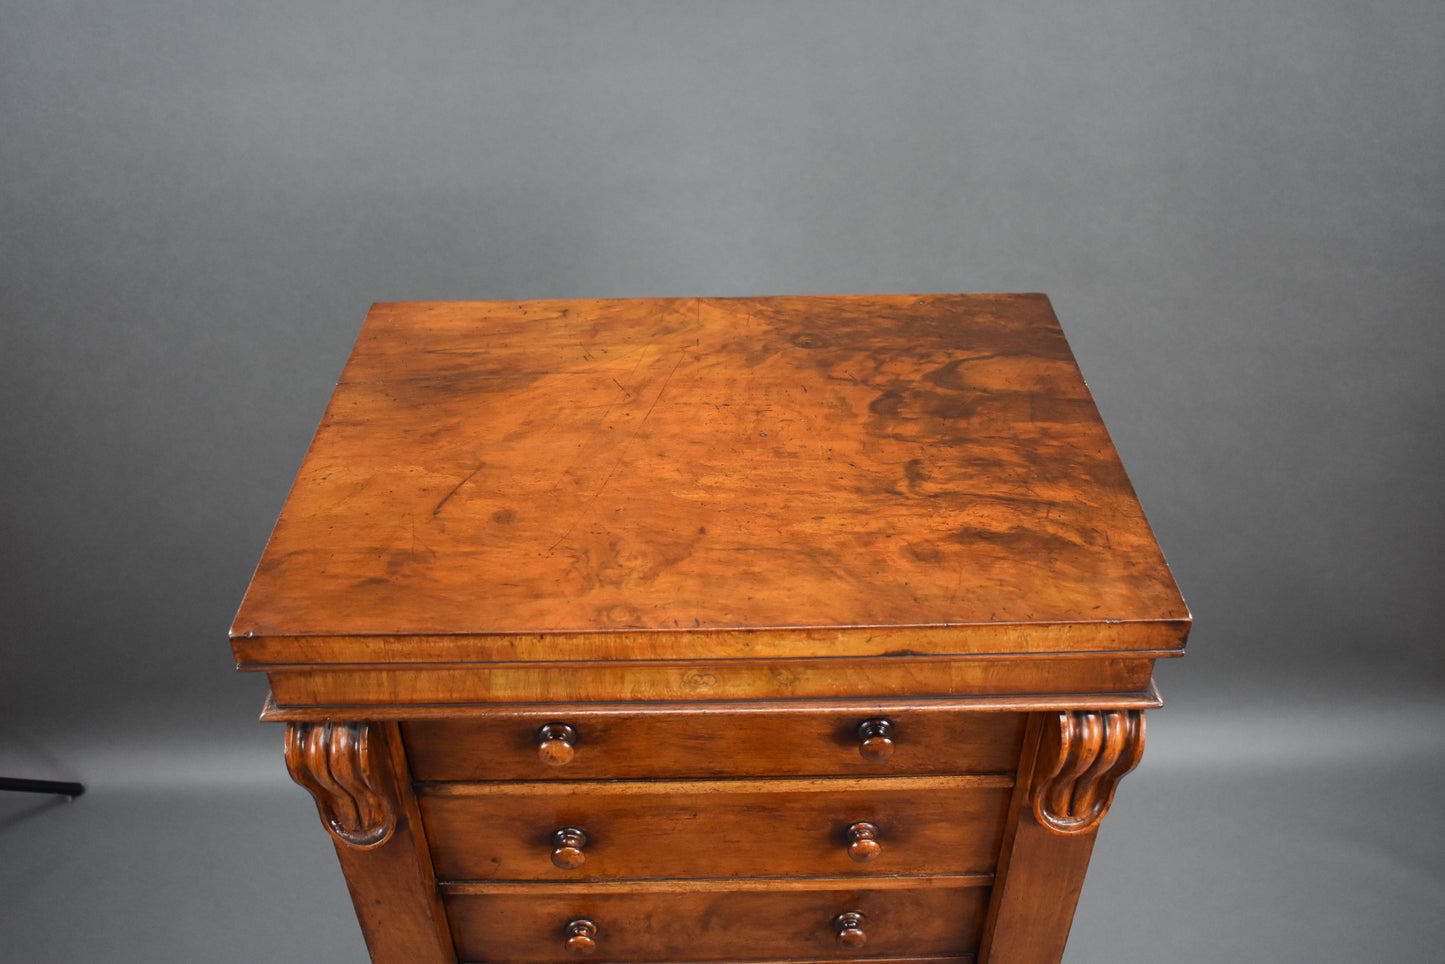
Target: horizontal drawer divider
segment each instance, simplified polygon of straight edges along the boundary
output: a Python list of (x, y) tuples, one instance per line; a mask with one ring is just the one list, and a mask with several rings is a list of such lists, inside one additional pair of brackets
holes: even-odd
[(548, 896), (573, 895), (603, 895), (621, 893), (714, 893), (774, 891), (897, 890), (986, 887), (994, 883), (994, 874), (962, 874), (958, 875), (900, 875), (808, 877), (611, 879), (598, 881), (518, 881), (446, 880), (438, 882), (438, 890), (444, 896), (472, 896), (544, 894)]
[[(854, 964), (975, 964), (976, 959), (974, 955), (943, 957), (930, 956), (908, 957), (851, 957), (847, 959)], [(825, 958), (749, 959), (744, 964), (837, 964), (838, 957)], [(697, 964), (697, 962), (669, 961), (661, 961), (648, 964)], [(711, 962), (711, 964), (722, 964), (722, 962)], [(605, 964), (600, 961), (596, 964)]]
[(624, 795), (805, 792), (846, 792), (915, 791), (1006, 788), (1014, 786), (1014, 774), (976, 774), (970, 775), (724, 779), (623, 780), (468, 782), (415, 782), (417, 795), (432, 797), (463, 796), (559, 796)]

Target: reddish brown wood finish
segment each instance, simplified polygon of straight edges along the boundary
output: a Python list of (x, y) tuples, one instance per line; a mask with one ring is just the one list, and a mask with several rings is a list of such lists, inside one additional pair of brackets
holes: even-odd
[(571, 922), (563, 929), (564, 943), (564, 951), (574, 956), (589, 956), (595, 953), (597, 948), (597, 925), (591, 921), (578, 919)]
[(876, 824), (865, 821), (860, 821), (849, 826), (845, 832), (844, 838), (847, 845), (847, 852), (850, 859), (860, 863), (866, 863), (877, 859), (883, 853), (883, 846), (879, 839), (883, 836), (881, 829)]
[[(1001, 712), (1027, 713), (1065, 709), (1156, 709), (1164, 704), (1153, 680), (1144, 692), (1117, 694), (1010, 694), (916, 701), (834, 700), (796, 700), (732, 701), (703, 710), (706, 714), (726, 711), (730, 717), (763, 711), (797, 714), (824, 712), (866, 715), (897, 712), (899, 707), (965, 714)], [(432, 721), (449, 720), (476, 721), (509, 718), (518, 711), (525, 713), (535, 709), (513, 705), (463, 704), (433, 704), (279, 706), (270, 695), (263, 704), (260, 720), (271, 722), (303, 722), (366, 717), (373, 720)], [(606, 702), (586, 705), (585, 712), (621, 713), (644, 717), (699, 711), (698, 703), (661, 701), (654, 703), (630, 703)]]
[(285, 759), (293, 779), (312, 794), (324, 825), (338, 843), (363, 850), (383, 845), (389, 840), (396, 827), (396, 802), (390, 786), (389, 769), (381, 758), (386, 752), (385, 747), (376, 745), (371, 724), (363, 722), (336, 723), (290, 723), (286, 730)]
[(554, 866), (565, 871), (575, 871), (585, 864), (587, 857), (585, 850), (590, 839), (585, 831), (574, 827), (562, 827), (550, 834), (549, 842), (552, 848), (550, 859)]
[(845, 912), (834, 919), (833, 924), (839, 947), (846, 951), (859, 951), (867, 945), (867, 934), (865, 930), (866, 916), (859, 912)]
[(767, 655), (818, 647), (794, 628), (888, 627), (881, 644), (855, 639), (856, 652), (1026, 652), (1039, 627), (1077, 627), (1064, 651), (1113, 651), (1121, 625), (1147, 630), (1126, 644), (1132, 651), (1176, 651), (1189, 618), (1045, 297), (1004, 295), (376, 305), (358, 340), (233, 627), (239, 662), (296, 664), (362, 658), (372, 638), (386, 636), (386, 662), (428, 659), (433, 636), (494, 638), (460, 653), (494, 660), (533, 633), (550, 637), (536, 659), (598, 658), (595, 634), (607, 634), (607, 658), (646, 658), (648, 632), (665, 631), (698, 657), (739, 655), (736, 636), (708, 640), (715, 630), (747, 631)]
[[(863, 782), (841, 779), (439, 785), (419, 797), (438, 875), (445, 879), (571, 880), (608, 878), (805, 876), (871, 874), (992, 873), (1004, 825), (1012, 778), (982, 777), (881, 778)], [(564, 827), (577, 827), (588, 835), (587, 860), (575, 869), (559, 869), (551, 860), (553, 832)], [(888, 844), (876, 861), (862, 865), (849, 857), (848, 828), (863, 820), (883, 829)]]
[[(576, 710), (559, 716), (556, 708), (503, 711), (483, 719), (442, 719), (413, 721), (402, 724), (414, 777), (421, 781), (684, 778), (845, 774), (863, 776), (1013, 772), (1021, 745), (1026, 714), (1007, 712), (959, 712), (956, 707), (914, 704), (888, 706), (886, 716), (861, 711), (729, 707), (726, 715), (677, 707), (665, 712), (642, 713), (635, 705), (608, 710)], [(565, 719), (576, 735), (574, 756), (564, 766), (548, 766), (538, 759), (535, 739), (540, 727)], [(865, 759), (860, 750), (859, 725), (869, 720), (890, 723), (891, 754), (880, 760)]]
[(491, 661), (532, 663), (559, 660), (668, 660), (733, 659), (745, 656), (765, 660), (818, 657), (853, 658), (908, 655), (972, 655), (1006, 653), (1052, 655), (1062, 653), (1150, 653), (1159, 657), (1177, 655), (1189, 622), (1166, 620), (1111, 623), (1004, 623), (939, 627), (889, 626), (703, 631), (699, 629), (632, 633), (618, 631), (439, 636), (410, 635), (273, 637), (235, 635), (230, 642), (241, 669), (276, 670), (304, 666), (367, 665), (399, 662), (452, 665)]
[(1032, 813), (1039, 824), (1056, 833), (1067, 835), (1082, 833), (1096, 828), (1111, 804), (1119, 780), (1138, 765), (1144, 751), (1145, 721), (1143, 713), (1135, 710), (1070, 711), (1053, 714), (1047, 721), (1041, 751), (1042, 755), (1031, 794)]
[(291, 724), (287, 764), (312, 794), (335, 843), (374, 962), (439, 964), (460, 961), (871, 961), (875, 964), (1052, 964), (1061, 955), (1098, 826), (1119, 780), (1138, 760), (1155, 659), (1181, 654), (1190, 619), (1046, 299), (1038, 294), (374, 305), (231, 629), (239, 668), (267, 672), (274, 692), (264, 716)]
[[(975, 951), (989, 890), (984, 887), (870, 890), (862, 889), (766, 892), (629, 893), (624, 886), (604, 894), (559, 895), (550, 897), (504, 896), (446, 898), (461, 961), (557, 962), (572, 959), (566, 947), (570, 922), (582, 919), (595, 923), (598, 961), (728, 961), (798, 959), (814, 961), (916, 955), (933, 957), (958, 956)], [(845, 913), (861, 913), (865, 919), (866, 947), (840, 947), (837, 919)]]
[[(407, 766), (398, 727), (393, 723), (352, 723), (333, 727), (319, 724), (314, 728), (328, 739), (302, 739), (310, 750), (300, 754), (289, 749), (299, 741), (288, 732), (288, 760), (294, 776), (316, 796), (323, 824), (331, 831), (369, 952), (374, 961), (422, 964), (456, 964), (451, 937), (438, 892), (415, 798), (407, 776)], [(358, 785), (375, 798), (362, 805), (359, 822), (352, 804), (352, 817), (337, 821), (338, 812), (345, 813), (348, 805), (340, 798), (354, 798)], [(357, 733), (364, 734), (366, 753), (358, 752)], [(365, 831), (381, 826), (388, 828), (384, 835)], [(349, 777), (337, 780), (336, 773), (347, 773)], [(373, 820), (364, 820), (369, 807)]]
[(551, 767), (565, 766), (571, 763), (575, 756), (577, 737), (575, 729), (570, 724), (553, 722), (542, 725), (535, 734), (536, 756), (543, 765)]
[[(1084, 725), (1070, 713), (1038, 713), (1030, 721), (999, 860), (998, 876), (984, 931), (979, 964), (1025, 961), (1031, 964), (1056, 964), (1062, 957), (1100, 823), (1110, 804), (1118, 778), (1138, 763), (1143, 746), (1143, 718), (1139, 711), (1106, 711), (1093, 724)], [(1082, 798), (1078, 813), (1072, 813), (1072, 796), (1077, 789)], [(1059, 808), (1070, 813), (1071, 819), (1059, 825), (1056, 819)], [(1113, 777), (1105, 789), (1099, 787), (1100, 777)], [(1042, 808), (1046, 816), (1042, 823), (1034, 814)]]
[(721, 661), (703, 664), (633, 663), (568, 663), (552, 665), (491, 665), (462, 668), (365, 667), (269, 673), (273, 695), (282, 705), (358, 705), (511, 703), (536, 701), (578, 703), (624, 699), (640, 701), (734, 701), (764, 697), (797, 699), (884, 698), (939, 698), (1028, 692), (1046, 694), (1089, 692), (1131, 693), (1145, 691), (1151, 679), (1153, 659), (1093, 658), (1069, 656), (1052, 659), (1031, 658), (1001, 659), (894, 658), (871, 660), (822, 659), (786, 662)]

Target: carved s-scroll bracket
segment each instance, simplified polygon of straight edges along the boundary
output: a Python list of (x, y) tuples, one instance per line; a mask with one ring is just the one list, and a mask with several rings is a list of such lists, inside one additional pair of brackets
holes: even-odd
[(317, 805), (323, 824), (337, 841), (363, 851), (387, 843), (395, 829), (397, 805), (388, 783), (384, 748), (366, 722), (327, 722), (290, 722), (286, 728), (285, 759), (292, 778), (311, 793)]
[(1040, 824), (1058, 834), (1079, 834), (1094, 830), (1107, 812), (1120, 779), (1137, 766), (1142, 757), (1145, 740), (1145, 721), (1142, 711), (1117, 709), (1097, 711), (1063, 711), (1046, 723), (1031, 801), (1034, 815)]

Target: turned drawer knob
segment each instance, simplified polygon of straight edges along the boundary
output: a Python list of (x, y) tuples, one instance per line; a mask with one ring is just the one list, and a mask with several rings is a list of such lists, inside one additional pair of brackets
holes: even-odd
[(542, 762), (551, 766), (559, 766), (567, 764), (573, 759), (577, 734), (573, 727), (564, 723), (552, 723), (541, 727), (537, 734), (538, 754)]
[(867, 942), (867, 936), (863, 928), (865, 917), (859, 912), (848, 912), (840, 915), (833, 921), (839, 946), (848, 949), (858, 949), (864, 947)]
[(566, 925), (564, 932), (566, 936), (565, 948), (568, 953), (575, 956), (587, 956), (593, 954), (596, 949), (597, 926), (589, 920), (581, 919), (572, 921)]
[(856, 862), (870, 862), (881, 854), (882, 848), (878, 838), (881, 832), (875, 824), (868, 822), (857, 822), (848, 827), (846, 832), (848, 856)]
[(894, 726), (888, 719), (869, 719), (860, 724), (857, 731), (859, 739), (859, 752), (864, 759), (875, 762), (880, 762), (890, 758), (894, 750), (893, 733)]
[(568, 870), (577, 869), (584, 864), (586, 857), (584, 850), (588, 842), (588, 835), (581, 829), (569, 827), (556, 830), (551, 837), (552, 846), (551, 861), (558, 868)]

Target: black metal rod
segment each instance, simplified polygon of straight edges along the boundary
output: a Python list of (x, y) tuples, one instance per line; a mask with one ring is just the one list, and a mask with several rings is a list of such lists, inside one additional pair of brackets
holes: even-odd
[(73, 799), (84, 793), (85, 789), (83, 783), (0, 777), (0, 790), (41, 793), (53, 793), (67, 796)]

